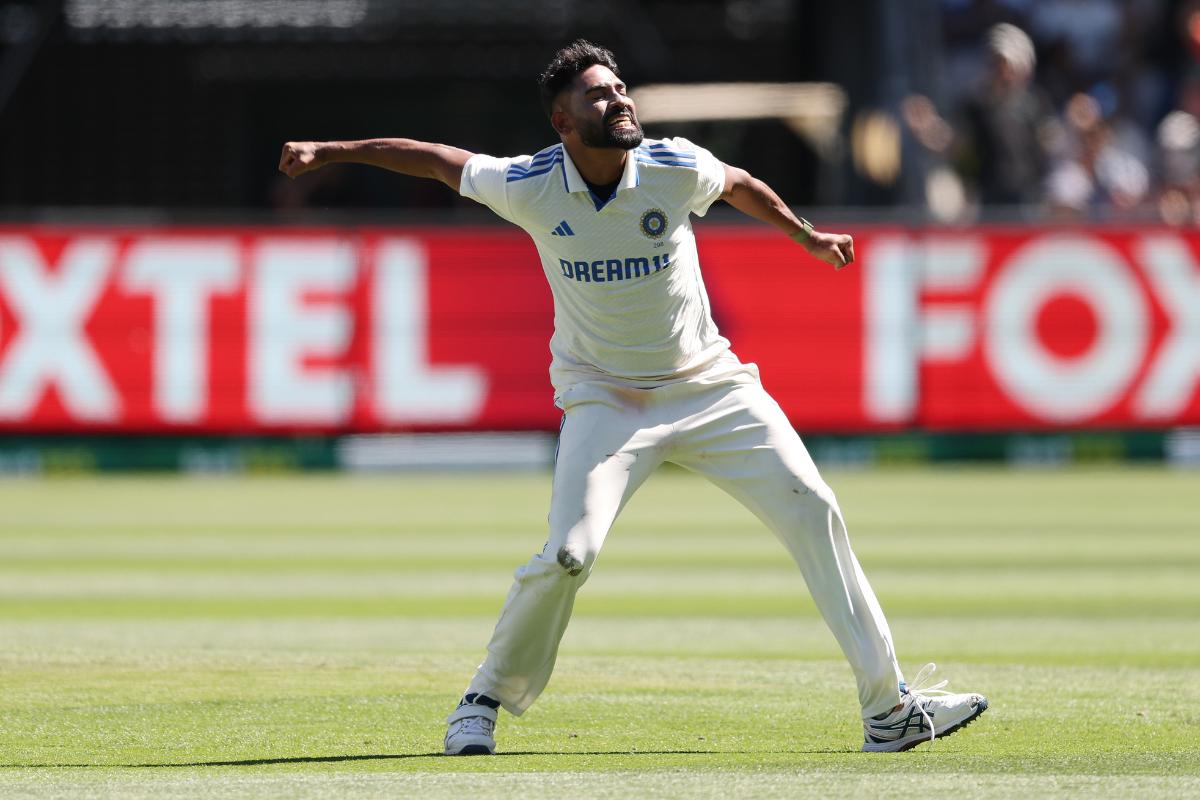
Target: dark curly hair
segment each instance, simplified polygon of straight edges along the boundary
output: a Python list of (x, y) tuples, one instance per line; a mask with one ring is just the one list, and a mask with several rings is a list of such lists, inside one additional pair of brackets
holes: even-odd
[(538, 79), (539, 93), (544, 110), (548, 117), (551, 113), (555, 97), (572, 81), (575, 76), (592, 66), (598, 64), (606, 67), (619, 77), (620, 71), (611, 51), (580, 37), (556, 53)]

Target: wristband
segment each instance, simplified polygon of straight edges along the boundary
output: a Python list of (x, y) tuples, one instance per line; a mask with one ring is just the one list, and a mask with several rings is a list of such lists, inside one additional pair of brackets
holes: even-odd
[(791, 238), (801, 243), (806, 241), (811, 238), (814, 228), (811, 222), (801, 216), (798, 220), (801, 226), (802, 231), (792, 234)]

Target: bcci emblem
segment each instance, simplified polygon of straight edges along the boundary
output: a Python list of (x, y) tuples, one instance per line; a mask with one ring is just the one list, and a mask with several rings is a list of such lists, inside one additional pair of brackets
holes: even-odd
[(641, 218), (640, 225), (642, 233), (650, 238), (655, 239), (661, 238), (667, 230), (667, 225), (668, 221), (665, 214), (661, 209), (653, 208), (644, 213)]

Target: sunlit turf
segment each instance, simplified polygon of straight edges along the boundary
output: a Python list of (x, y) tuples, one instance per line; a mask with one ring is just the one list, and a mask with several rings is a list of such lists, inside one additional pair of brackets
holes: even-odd
[(857, 551), (890, 619), (906, 672), (934, 659), (953, 688), (988, 693), (992, 709), (961, 734), (899, 756), (862, 755), (852, 677), (783, 550), (749, 513), (697, 478), (674, 470), (655, 475), (621, 517), (579, 602), (551, 688), (523, 718), (501, 717), (499, 757), (452, 760), (438, 755), (445, 718), (480, 657), (514, 569), (542, 546), (550, 481), (545, 475), (14, 480), (0, 484), (0, 797), (789, 797), (937, 795), (1200, 797), (1200, 474), (1138, 469), (1018, 472), (962, 468), (831, 472)]

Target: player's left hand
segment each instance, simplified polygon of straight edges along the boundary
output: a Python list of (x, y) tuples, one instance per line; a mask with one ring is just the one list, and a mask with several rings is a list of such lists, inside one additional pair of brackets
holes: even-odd
[(809, 236), (800, 243), (810, 255), (830, 265), (839, 270), (851, 264), (855, 260), (852, 236), (845, 234), (825, 233), (813, 230)]

